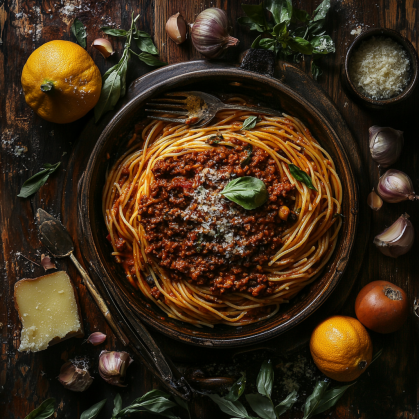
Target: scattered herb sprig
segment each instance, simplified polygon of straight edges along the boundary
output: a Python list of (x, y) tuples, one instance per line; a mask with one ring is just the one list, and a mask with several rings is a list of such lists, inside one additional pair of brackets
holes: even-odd
[(87, 45), (86, 41), (87, 37), (86, 29), (82, 22), (76, 17), (73, 22), (71, 26), (71, 31), (75, 37), (79, 45), (83, 47), (84, 49)]
[(256, 125), (257, 122), (259, 122), (259, 118), (256, 116), (251, 116), (247, 118), (243, 123), (241, 130), (248, 130), (253, 129)]
[[(141, 61), (150, 66), (161, 66), (166, 64), (158, 59), (155, 55), (159, 53), (152, 40), (150, 35), (143, 31), (138, 30), (136, 26), (136, 22), (139, 17), (132, 14), (131, 26), (129, 30), (118, 29), (107, 27), (102, 27), (101, 30), (108, 35), (119, 37), (125, 37), (126, 42), (122, 56), (119, 62), (108, 70), (102, 77), (102, 89), (100, 97), (95, 109), (95, 121), (97, 122), (103, 114), (113, 109), (119, 99), (125, 95), (126, 91), (126, 76), (128, 67), (128, 63), (132, 54), (138, 57)], [(138, 53), (132, 50), (131, 44), (133, 40), (142, 53)]]
[(260, 48), (273, 51), (280, 58), (286, 60), (291, 59), (295, 62), (299, 62), (304, 55), (312, 55), (311, 70), (315, 80), (323, 73), (317, 63), (319, 56), (335, 52), (335, 45), (330, 36), (325, 34), (324, 27), (326, 14), (330, 8), (330, 0), (324, 0), (315, 10), (311, 17), (306, 11), (293, 7), (292, 0), (265, 0), (258, 5), (241, 4), (246, 16), (238, 18), (238, 22), (249, 27), (249, 29), (260, 33), (253, 43), (251, 48)]
[(252, 210), (261, 206), (268, 200), (268, 192), (263, 181), (257, 178), (249, 176), (245, 176), (233, 180), (228, 183), (220, 193), (226, 198), (238, 204), (247, 210)]
[(48, 163), (43, 164), (43, 170), (37, 173), (25, 181), (22, 186), (20, 192), (17, 196), (23, 198), (27, 198), (37, 192), (46, 182), (51, 174), (57, 170), (61, 163), (59, 162), (52, 165)]
[(292, 164), (288, 164), (288, 166), (292, 176), (297, 180), (303, 183), (310, 189), (317, 191), (312, 182), (312, 180), (308, 174), (302, 170), (297, 167), (296, 165)]

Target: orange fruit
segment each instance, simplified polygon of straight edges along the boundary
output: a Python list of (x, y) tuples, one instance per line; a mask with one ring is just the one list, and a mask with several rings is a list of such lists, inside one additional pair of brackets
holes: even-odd
[(310, 341), (310, 350), (314, 361), (319, 370), (328, 377), (338, 381), (346, 382), (354, 380), (364, 372), (371, 362), (373, 349), (371, 338), (363, 325), (355, 318), (344, 316), (332, 316), (321, 323), (314, 329)]
[(100, 95), (102, 83), (100, 71), (88, 53), (80, 46), (72, 42), (60, 40), (55, 40), (44, 44), (33, 52), (28, 59), (22, 71), (21, 81), (27, 104), (40, 116), (48, 121), (62, 124), (72, 122), (82, 117), (97, 104)]

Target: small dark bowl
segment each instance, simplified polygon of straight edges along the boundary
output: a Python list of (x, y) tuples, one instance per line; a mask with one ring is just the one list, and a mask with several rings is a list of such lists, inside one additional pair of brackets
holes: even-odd
[[(391, 29), (383, 28), (372, 28), (361, 33), (350, 45), (346, 54), (345, 65), (345, 73), (347, 85), (354, 95), (367, 106), (372, 108), (379, 109), (395, 105), (408, 98), (412, 93), (417, 85), (418, 77), (418, 56), (416, 51), (410, 41), (398, 32)], [(375, 100), (364, 95), (357, 89), (350, 78), (349, 65), (354, 52), (358, 49), (362, 42), (374, 36), (384, 36), (392, 39), (401, 45), (408, 54), (411, 66), (410, 71), (410, 81), (403, 91), (398, 95), (388, 99)]]

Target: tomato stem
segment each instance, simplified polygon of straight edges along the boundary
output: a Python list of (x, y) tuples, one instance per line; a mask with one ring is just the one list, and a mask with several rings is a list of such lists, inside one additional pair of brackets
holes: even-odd
[(52, 91), (54, 87), (54, 86), (53, 82), (49, 81), (45, 81), (41, 86), (41, 91), (46, 92), (46, 93)]

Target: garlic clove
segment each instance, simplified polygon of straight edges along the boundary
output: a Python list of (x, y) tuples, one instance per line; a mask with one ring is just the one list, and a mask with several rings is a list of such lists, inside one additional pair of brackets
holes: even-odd
[(108, 58), (109, 56), (113, 55), (115, 51), (113, 49), (112, 45), (109, 40), (102, 38), (100, 38), (93, 41), (92, 46), (96, 48), (102, 55), (104, 58)]
[(133, 361), (129, 354), (123, 351), (119, 352), (115, 351), (101, 351), (99, 358), (99, 373), (102, 378), (107, 382), (112, 385), (120, 386), (121, 387), (125, 387), (124, 382), (126, 371), (129, 366)]
[(412, 223), (410, 222), (408, 214), (402, 214), (392, 225), (374, 238), (374, 243), (377, 247), (384, 255), (396, 258), (408, 252), (414, 244), (414, 229)]
[(87, 370), (78, 368), (70, 360), (61, 367), (60, 372), (58, 379), (63, 386), (69, 390), (76, 392), (82, 392), (88, 389), (92, 383), (93, 379)]
[(384, 201), (390, 203), (395, 203), (404, 201), (409, 199), (414, 201), (416, 197), (413, 187), (413, 183), (408, 175), (398, 170), (394, 169), (388, 170), (380, 177), (377, 188), (377, 192)]
[(388, 167), (397, 161), (401, 153), (404, 142), (403, 132), (387, 127), (373, 126), (369, 128), (369, 146), (372, 158), (381, 166), (385, 168)]
[(167, 22), (165, 27), (167, 35), (178, 45), (182, 43), (186, 40), (187, 32), (187, 23), (179, 12), (178, 13), (170, 17)]
[(372, 210), (376, 211), (380, 210), (383, 204), (383, 201), (380, 196), (376, 193), (374, 189), (373, 189), (368, 196), (367, 201), (368, 204)]
[(100, 332), (94, 332), (88, 337), (86, 341), (89, 343), (90, 343), (95, 346), (96, 346), (102, 343), (106, 340), (107, 336), (104, 334)]

